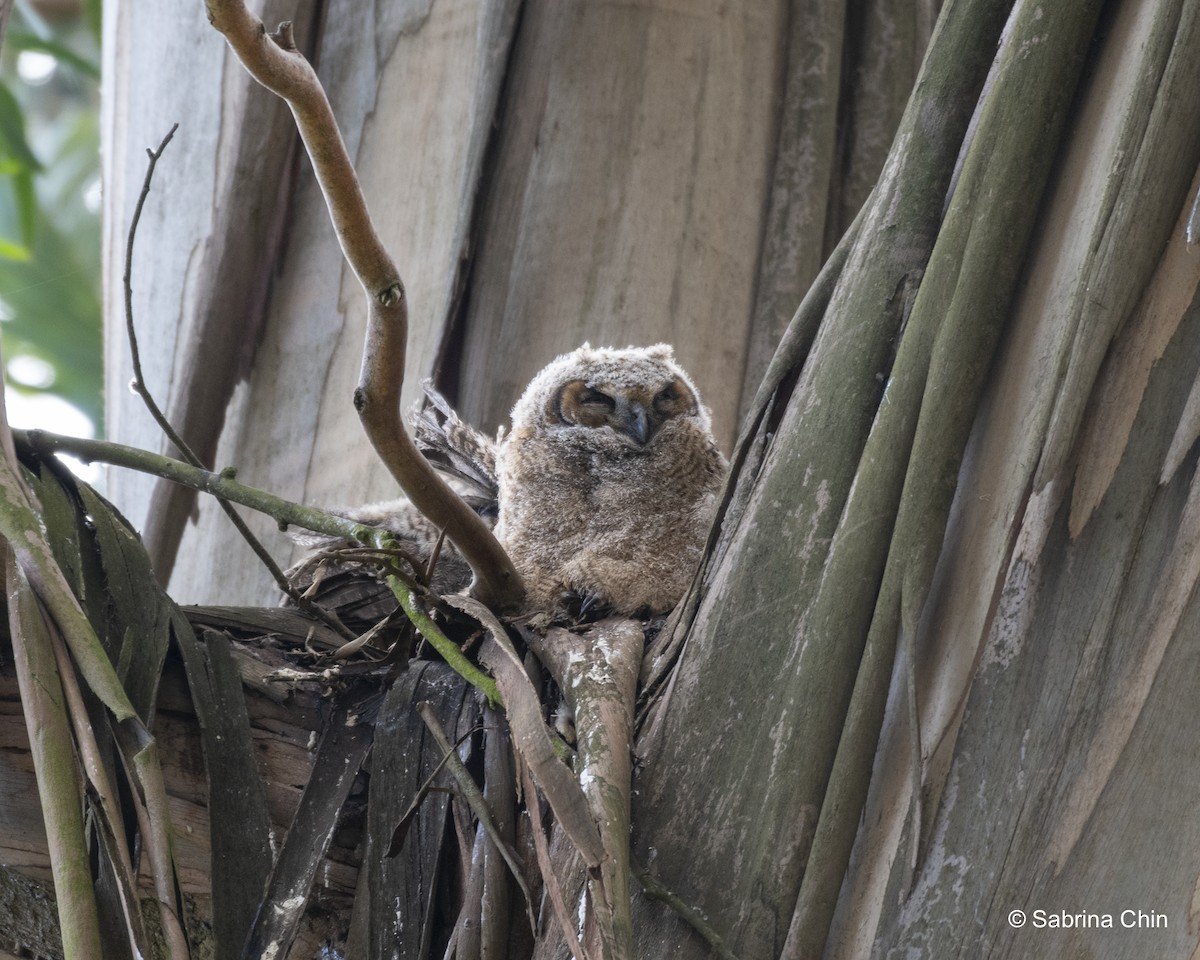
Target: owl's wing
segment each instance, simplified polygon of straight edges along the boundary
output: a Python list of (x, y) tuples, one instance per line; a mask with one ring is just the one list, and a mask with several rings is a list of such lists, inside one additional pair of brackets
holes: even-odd
[[(498, 514), (495, 442), (462, 421), (445, 399), (427, 382), (423, 384), (427, 400), (410, 415), (418, 448), (437, 469), (447, 475), (459, 494), (491, 526)], [(353, 562), (319, 558), (314, 553), (286, 572), (295, 585), (326, 606), (331, 607), (349, 624), (358, 626), (385, 614), (396, 606), (389, 590), (372, 569)], [(440, 532), (404, 497), (392, 501), (334, 510), (339, 515), (393, 532), (400, 546), (412, 557), (414, 569), (423, 569), (431, 559)], [(463, 589), (472, 580), (469, 566), (448, 540), (441, 545), (430, 586), (436, 593), (447, 594)], [(347, 541), (296, 529), (288, 534), (299, 544), (315, 551), (351, 546)]]
[(498, 484), (496, 466), (496, 444), (491, 438), (462, 421), (443, 396), (426, 380), (421, 384), (426, 397), (410, 416), (417, 446), (430, 462), (441, 471), (462, 482), (464, 499), (482, 516), (493, 522), (497, 513)]

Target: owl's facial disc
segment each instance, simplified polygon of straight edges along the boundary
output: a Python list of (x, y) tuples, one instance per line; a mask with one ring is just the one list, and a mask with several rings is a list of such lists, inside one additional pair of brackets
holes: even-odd
[(546, 410), (548, 420), (566, 425), (579, 425), (591, 427), (599, 427), (605, 425), (611, 417), (616, 407), (616, 401), (610, 396), (581, 380), (575, 380), (565, 384), (554, 393)]
[(656, 391), (642, 387), (628, 387), (574, 380), (565, 384), (554, 393), (547, 405), (547, 419), (553, 423), (597, 429), (609, 426), (618, 435), (626, 437), (639, 447), (644, 447), (652, 440), (667, 421), (675, 417), (696, 414), (698, 407), (694, 394), (683, 380), (677, 378)]
[(662, 420), (681, 415), (695, 415), (698, 411), (698, 402), (693, 392), (683, 379), (678, 377), (657, 392), (652, 399), (653, 410)]

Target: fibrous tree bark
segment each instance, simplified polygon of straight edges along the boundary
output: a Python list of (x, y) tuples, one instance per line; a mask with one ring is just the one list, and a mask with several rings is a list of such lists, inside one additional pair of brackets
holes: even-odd
[[(1190, 243), (1200, 131), (1187, 112), (1200, 98), (1200, 10), (1183, 0), (946, 1), (933, 30), (934, 4), (759, 0), (734, 6), (439, 2), (346, 12), (337, 2), (314, 9), (313, 52), (409, 290), (415, 317), (407, 383), (433, 373), (473, 421), (493, 427), (529, 373), (575, 342), (673, 339), (734, 449), (734, 472), (703, 572), (645, 660), (632, 862), (676, 907), (635, 894), (632, 924), (638, 956), (701, 957), (718, 950), (682, 918), (692, 910), (740, 958), (1067, 954), (1191, 956), (1195, 818), (1188, 802), (1200, 768), (1188, 744), (1196, 525), (1194, 493), (1197, 249)], [(381, 470), (347, 435), (362, 319), (301, 163), (291, 191), (277, 173), (254, 196), (284, 197), (286, 242), (258, 262), (276, 274), (248, 382), (201, 401), (187, 384), (205, 376), (172, 329), (153, 327), (154, 364), (180, 411), (226, 422), (218, 454), (250, 480), (296, 499), (365, 500), (389, 492)], [(140, 317), (183, 316), (197, 330), (213, 315), (209, 260), (227, 239), (198, 220), (148, 273)], [(186, 533), (174, 585), (210, 599), (263, 601), (268, 580), (241, 563), (202, 507), (199, 531)], [(162, 116), (143, 85), (123, 80), (109, 104), (111, 202), (120, 207), (130, 138)], [(197, 58), (190, 116), (213, 119), (216, 90), (239, 106), (258, 95), (204, 43), (179, 44), (172, 56)], [(190, 154), (171, 199), (186, 210), (200, 193), (234, 205), (244, 186), (225, 152)], [(1121, 916), (1125, 908), (1167, 918), (1147, 931), (1014, 926), (1016, 910)], [(110, 6), (109, 66), (133, 72), (158, 16)], [(370, 956), (390, 948), (360, 914), (355, 936)], [(243, 151), (282, 148), (263, 126), (240, 134)], [(536, 949), (551, 956), (563, 931), (548, 924)], [(138, 486), (113, 491), (138, 521)], [(1109, 868), (1114, 848), (1133, 863), (1117, 877)], [(114, 400), (116, 431), (131, 421)]]
[[(827, 306), (812, 300), (822, 326), (780, 413), (744, 436), (743, 489), (732, 499), (664, 705), (643, 738), (642, 848), (668, 886), (684, 891), (749, 956), (977, 955), (984, 943), (1011, 956), (1089, 946), (1103, 956), (1139, 955), (1148, 942), (1099, 931), (1017, 929), (1010, 910), (1111, 913), (1157, 863), (1143, 860), (1127, 881), (1106, 879), (1104, 799), (1116, 818), (1122, 762), (1137, 771), (1132, 736), (1151, 706), (1162, 660), (1186, 635), (1186, 610), (1194, 585), (1182, 449), (1194, 440), (1185, 406), (1194, 367), (1181, 355), (1173, 379), (1163, 354), (1171, 343), (1186, 355), (1186, 321), (1195, 292), (1195, 255), (1186, 238), (1198, 144), (1195, 130), (1172, 115), (1198, 93), (1185, 51), (1196, 49), (1195, 21), (1183, 6), (1037, 5), (947, 4), (909, 109), (917, 114), (948, 101), (931, 93), (948, 30), (966, 31), (947, 48), (965, 54), (963, 38), (1008, 25), (969, 131), (940, 170), (955, 177), (944, 209), (922, 204), (941, 221), (892, 359), (867, 322), (888, 321), (887, 289), (860, 315), (845, 306), (870, 294), (872, 270), (890, 266), (871, 244), (903, 239), (903, 205), (889, 191), (921, 182), (915, 171), (881, 179)], [(1193, 867), (1188, 856), (1172, 858), (1174, 883), (1156, 883), (1167, 955), (1190, 956), (1195, 940), (1186, 928)], [(713, 814), (709, 861), (681, 855), (681, 836), (702, 812)], [(902, 128), (892, 158), (910, 160), (933, 123)], [(654, 943), (679, 922), (654, 907), (640, 927)], [(715, 891), (701, 879), (732, 860), (743, 865)], [(1104, 530), (1104, 504), (1128, 527), (1123, 537)], [(996, 342), (1004, 344), (990, 390), (1009, 394), (984, 393)], [(1075, 747), (1062, 736), (1065, 720), (1089, 746)], [(730, 641), (753, 636), (753, 649), (740, 658)], [(913, 363), (926, 336), (928, 375)], [(1130, 627), (1145, 609), (1155, 610), (1142, 631)], [(1169, 748), (1159, 762), (1177, 771), (1178, 755)], [(1190, 819), (1166, 812), (1167, 823), (1185, 830)], [(670, 955), (690, 955), (681, 933)], [(1092, 535), (1106, 544), (1079, 555)], [(895, 292), (907, 278), (893, 266)]]
[[(1194, 753), (1177, 739), (1191, 709), (1177, 687), (1194, 679), (1193, 443), (1196, 436), (1188, 403), (1198, 358), (1194, 334), (1200, 259), (1188, 236), (1197, 193), (1198, 131), (1174, 117), (1199, 92), (1190, 54), (1200, 42), (1196, 12), (1186, 4), (1119, 4), (1106, 10), (1034, 242), (980, 417), (976, 422), (930, 602), (917, 637), (913, 670), (918, 694), (921, 792), (912, 796), (909, 718), (896, 716), (880, 754), (867, 815), (841, 905), (834, 956), (886, 955), (914, 947), (947, 956), (974, 955), (980, 942), (1006, 957), (1088, 950), (1100, 956), (1193, 956), (1197, 938), (1190, 926), (1195, 818), (1184, 801), (1197, 775)], [(1116, 929), (1034, 927), (1035, 912), (1110, 915)], [(1025, 910), (1028, 926), (1010, 926), (1011, 910)], [(1160, 917), (1156, 926), (1137, 928), (1138, 913)]]

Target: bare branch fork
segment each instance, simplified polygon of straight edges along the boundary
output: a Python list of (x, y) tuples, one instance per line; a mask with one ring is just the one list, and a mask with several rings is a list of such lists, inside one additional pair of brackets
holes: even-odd
[[(178, 128), (177, 122), (165, 136), (156, 150), (146, 150), (149, 160), (143, 185), (135, 206), (127, 236), (123, 280), (126, 329), (133, 370), (131, 386), (169, 441), (179, 452), (183, 460), (194, 467), (201, 468), (203, 463), (171, 423), (155, 400), (145, 380), (140, 358), (140, 351), (133, 316), (132, 267), (135, 238), (145, 202), (149, 194), (156, 165)], [(323, 622), (347, 640), (354, 640), (354, 635), (335, 615), (307, 598), (294, 588), (273, 558), (228, 501), (218, 495), (215, 499), (244, 540), (270, 573), (280, 590), (300, 608)]]
[(519, 574), (486, 525), (425, 460), (406, 431), (400, 411), (407, 333), (407, 299), (400, 275), (376, 233), (357, 178), (327, 98), (313, 68), (295, 46), (290, 22), (282, 23), (276, 33), (268, 34), (262, 22), (246, 9), (242, 0), (205, 0), (209, 20), (224, 37), (253, 78), (286, 101), (291, 110), (325, 198), (343, 254), (362, 285), (368, 301), (368, 323), (361, 374), (353, 400), (371, 444), (414, 505), (449, 537), (471, 566), (475, 577), (474, 591), (487, 605), (505, 610), (519, 602), (524, 590)]

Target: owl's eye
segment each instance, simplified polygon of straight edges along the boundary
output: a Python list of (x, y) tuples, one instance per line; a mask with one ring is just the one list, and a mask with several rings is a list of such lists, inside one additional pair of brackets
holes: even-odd
[(554, 396), (549, 412), (557, 422), (570, 425), (599, 426), (604, 423), (616, 407), (616, 401), (610, 396), (598, 390), (581, 380), (566, 383)]
[(579, 394), (578, 399), (579, 403), (586, 405), (604, 409), (608, 411), (615, 409), (615, 399), (596, 389), (585, 385)]
[(666, 418), (695, 411), (695, 400), (689, 388), (681, 379), (678, 378), (657, 393), (654, 398), (653, 405), (655, 411)]

